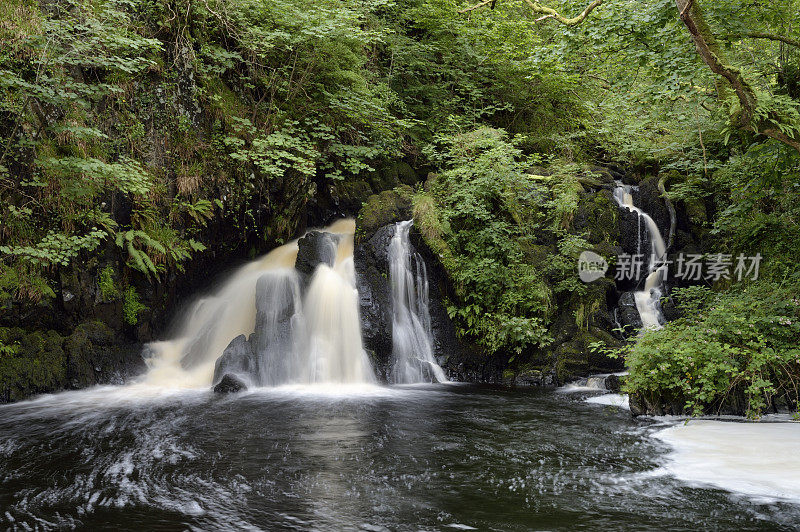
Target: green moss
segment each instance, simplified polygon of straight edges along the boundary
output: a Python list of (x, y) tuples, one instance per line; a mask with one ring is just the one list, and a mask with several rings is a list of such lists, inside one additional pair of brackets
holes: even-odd
[(333, 183), (331, 186), (331, 196), (337, 201), (340, 206), (348, 207), (352, 205), (359, 206), (363, 204), (373, 194), (373, 190), (368, 182), (361, 180), (345, 180)]
[(402, 185), (391, 190), (387, 190), (369, 197), (359, 213), (357, 220), (356, 241), (360, 242), (369, 238), (380, 228), (388, 224), (403, 220), (411, 219), (412, 213), (412, 203), (413, 191), (410, 186)]
[(114, 332), (105, 324), (99, 321), (90, 321), (79, 324), (70, 336), (65, 339), (64, 347), (68, 360), (67, 373), (71, 386), (80, 388), (96, 384), (95, 369), (103, 360), (98, 350), (114, 344)]
[(19, 328), (1, 328), (0, 333), (0, 344), (6, 347), (0, 351), (0, 401), (13, 401), (20, 400), (33, 394), (49, 392), (63, 388), (66, 382), (66, 370), (67, 358), (63, 349), (63, 337), (55, 331), (29, 331)]
[(576, 224), (577, 228), (586, 232), (586, 239), (593, 245), (602, 249), (597, 249), (601, 254), (616, 245), (620, 238), (618, 219), (618, 207), (607, 192), (603, 191), (598, 193), (586, 194), (581, 197), (579, 204), (579, 212), (578, 216), (580, 223)]
[(375, 191), (381, 191), (388, 190), (401, 185), (413, 185), (418, 182), (418, 178), (412, 167), (407, 162), (394, 160), (385, 165), (378, 171), (371, 174), (370, 179), (370, 183)]

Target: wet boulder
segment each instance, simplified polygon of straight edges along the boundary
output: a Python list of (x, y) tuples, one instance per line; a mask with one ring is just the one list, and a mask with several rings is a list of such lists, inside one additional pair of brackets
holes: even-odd
[(225, 394), (236, 393), (247, 390), (247, 386), (241, 378), (231, 374), (225, 374), (217, 385), (214, 386), (213, 391), (219, 394)]
[(621, 387), (623, 383), (623, 379), (619, 375), (611, 374), (604, 379), (604, 383), (605, 389), (612, 393), (621, 393)]
[(79, 324), (64, 342), (64, 350), (67, 356), (66, 376), (69, 388), (80, 388), (100, 384), (121, 384), (131, 377), (143, 373), (146, 369), (140, 344), (128, 343), (103, 322), (94, 320)]
[(220, 357), (216, 360), (213, 382), (222, 384), (221, 383), (224, 378), (232, 375), (245, 376), (250, 377), (255, 373), (256, 369), (255, 359), (252, 347), (250, 343), (244, 335), (240, 335), (233, 339)]
[(617, 316), (622, 327), (624, 328), (626, 335), (630, 335), (633, 331), (641, 329), (643, 324), (636, 305), (634, 292), (629, 291), (622, 294), (619, 300)]
[(386, 366), (392, 350), (392, 306), (388, 251), (394, 232), (394, 224), (381, 227), (368, 241), (362, 242), (354, 251), (354, 259), (356, 274), (356, 285), (359, 296), (359, 308), (364, 345), (366, 349), (374, 354), (379, 372), (385, 378)]
[(339, 236), (327, 232), (315, 231), (311, 231), (298, 241), (298, 252), (295, 264), (295, 268), (300, 275), (302, 285), (306, 287), (316, 268), (321, 264), (333, 267), (336, 259), (338, 242)]
[(249, 345), (255, 358), (252, 371), (253, 381), (263, 385), (274, 385), (286, 383), (290, 376), (289, 358), (294, 351), (293, 320), (299, 311), (300, 299), (300, 287), (296, 275), (292, 272), (271, 272), (259, 278), (256, 288), (256, 322), (255, 331), (250, 338)]

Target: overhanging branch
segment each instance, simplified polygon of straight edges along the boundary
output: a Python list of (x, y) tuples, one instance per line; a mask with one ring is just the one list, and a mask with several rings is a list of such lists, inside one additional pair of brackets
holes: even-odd
[(583, 22), (594, 9), (603, 4), (604, 0), (595, 0), (588, 5), (581, 14), (573, 18), (569, 18), (565, 17), (552, 8), (542, 5), (538, 2), (531, 0), (524, 0), (534, 13), (543, 15), (535, 20), (535, 23), (549, 19), (554, 19), (560, 23), (569, 26), (574, 26)]
[(750, 32), (743, 35), (745, 37), (757, 39), (764, 39), (776, 41), (780, 42), (796, 47), (800, 47), (800, 40), (793, 39), (789, 37), (784, 36), (765, 32)]
[(692, 0), (676, 0), (681, 19), (689, 31), (690, 35), (701, 58), (713, 72), (725, 78), (733, 89), (740, 103), (741, 111), (738, 117), (731, 117), (736, 126), (742, 128), (747, 127), (751, 123), (757, 104), (755, 92), (743, 76), (740, 70), (734, 67), (724, 64), (721, 59), (711, 48), (708, 40), (714, 36), (706, 35), (707, 31), (702, 31), (700, 27), (705, 25), (699, 10)]
[[(535, 19), (535, 23), (549, 19), (553, 19), (567, 26), (574, 26), (584, 21), (593, 10), (604, 3), (604, 0), (594, 0), (586, 7), (582, 13), (575, 17), (569, 18), (563, 16), (555, 10), (536, 1), (532, 0), (523, 0), (533, 12), (543, 16)], [(482, 1), (470, 7), (460, 10), (459, 13), (466, 13), (483, 7), (490, 4), (493, 9), (496, 0), (482, 0)]]

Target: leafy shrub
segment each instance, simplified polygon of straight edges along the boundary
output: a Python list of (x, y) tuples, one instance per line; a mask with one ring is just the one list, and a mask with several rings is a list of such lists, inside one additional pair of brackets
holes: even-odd
[(110, 301), (120, 297), (120, 292), (115, 283), (114, 278), (114, 269), (111, 265), (107, 265), (101, 270), (98, 283), (101, 295), (105, 301)]
[(800, 372), (800, 347), (797, 342), (800, 332), (800, 287), (762, 281), (748, 287), (716, 293), (697, 287), (677, 292), (677, 300), (686, 317), (667, 324), (662, 330), (648, 331), (626, 354), (630, 374), (626, 382), (627, 392), (684, 402), (688, 413), (699, 415), (714, 411), (738, 394), (745, 398), (747, 416), (759, 417), (776, 397), (782, 397), (797, 407), (800, 391), (797, 376)]
[(125, 322), (130, 325), (135, 325), (138, 323), (139, 313), (147, 308), (141, 301), (139, 294), (133, 286), (128, 286), (124, 292), (123, 305), (123, 317)]

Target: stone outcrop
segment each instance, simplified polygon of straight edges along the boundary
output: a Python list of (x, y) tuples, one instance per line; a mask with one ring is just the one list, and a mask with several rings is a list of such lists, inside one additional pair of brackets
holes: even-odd
[(225, 374), (218, 383), (213, 388), (213, 392), (220, 394), (227, 394), (236, 393), (247, 390), (247, 386), (244, 381), (235, 375), (229, 374)]
[(0, 328), (0, 341), (7, 351), (0, 359), (0, 403), (20, 400), (39, 393), (49, 393), (65, 389), (77, 389), (100, 384), (118, 384), (145, 371), (146, 367), (142, 357), (140, 344), (127, 342), (104, 323), (97, 321), (88, 321), (78, 325), (71, 334), (65, 336), (54, 330), (31, 330), (19, 328)]

